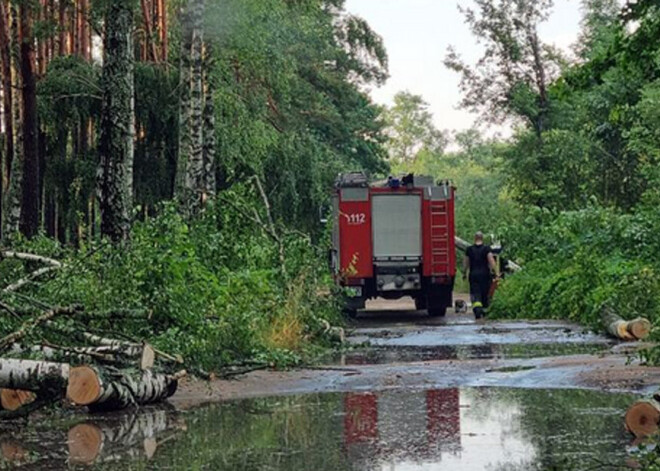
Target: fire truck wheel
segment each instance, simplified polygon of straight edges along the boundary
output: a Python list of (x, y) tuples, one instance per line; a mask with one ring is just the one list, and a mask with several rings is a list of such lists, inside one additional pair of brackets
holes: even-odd
[(344, 315), (351, 319), (356, 319), (357, 317), (357, 310), (353, 309), (344, 309), (343, 311)]
[(431, 317), (445, 317), (446, 313), (446, 307), (433, 307), (428, 309), (428, 312)]
[(427, 300), (425, 296), (421, 296), (416, 298), (415, 299), (415, 306), (418, 311), (427, 309)]

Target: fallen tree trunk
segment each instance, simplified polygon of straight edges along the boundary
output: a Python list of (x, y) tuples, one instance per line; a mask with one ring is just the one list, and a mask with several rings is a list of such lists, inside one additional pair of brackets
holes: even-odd
[(5, 293), (10, 293), (16, 291), (26, 285), (38, 278), (49, 273), (61, 269), (57, 266), (47, 266), (35, 271), (31, 273), (25, 277), (6, 287), (2, 291)]
[(29, 334), (31, 330), (43, 323), (47, 322), (58, 315), (65, 314), (71, 315), (82, 309), (78, 306), (70, 306), (72, 307), (60, 308), (56, 308), (45, 312), (33, 319), (31, 319), (23, 324), (20, 329), (0, 339), (0, 351), (1, 351), (12, 345), (19, 340)]
[(68, 364), (40, 361), (8, 359), (0, 359), (0, 388), (22, 390), (37, 392), (48, 392), (52, 394), (57, 394), (63, 392), (68, 381), (70, 368)]
[(160, 402), (172, 396), (176, 391), (178, 384), (178, 380), (185, 376), (185, 371), (172, 375), (155, 374), (148, 370), (137, 374), (130, 372), (107, 372), (93, 366), (87, 365), (73, 368), (70, 375), (67, 396), (72, 403), (82, 406), (87, 406), (93, 411), (100, 411), (119, 410), (132, 405), (146, 405)]
[(623, 340), (641, 340), (647, 338), (651, 330), (651, 324), (646, 318), (638, 318), (628, 321), (621, 318), (612, 308), (605, 306), (602, 310), (601, 317), (604, 328), (610, 335)]
[[(56, 345), (48, 343), (45, 347), (39, 347), (52, 350), (50, 351), (58, 350), (62, 352), (66, 355), (71, 355), (76, 356), (82, 359), (86, 357), (102, 361), (108, 363), (121, 363), (123, 359), (138, 359), (137, 364), (141, 370), (151, 369), (154, 365), (155, 361), (155, 350), (148, 344), (128, 344), (104, 345), (96, 347), (68, 347)], [(49, 353), (47, 349), (43, 351)]]
[(0, 251), (0, 259), (15, 259), (25, 261), (36, 262), (41, 263), (55, 267), (61, 268), (63, 265), (62, 263), (54, 259), (33, 254), (10, 251), (4, 250), (6, 251)]
[(658, 432), (660, 420), (660, 403), (654, 399), (644, 399), (636, 402), (628, 409), (625, 415), (625, 426), (628, 431), (638, 438), (643, 438), (651, 436)]
[(28, 404), (32, 403), (36, 398), (36, 394), (31, 391), (19, 390), (2, 388), (4, 389), (0, 389), (0, 405), (3, 410), (15, 411)]

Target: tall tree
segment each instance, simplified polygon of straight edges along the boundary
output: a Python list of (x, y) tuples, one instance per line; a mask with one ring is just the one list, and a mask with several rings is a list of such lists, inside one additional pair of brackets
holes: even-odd
[(542, 42), (538, 33), (538, 25), (547, 19), (554, 0), (475, 0), (476, 9), (459, 7), (474, 35), (485, 47), (485, 52), (474, 67), (464, 62), (455, 50), (450, 48), (444, 64), (461, 75), (462, 106), (479, 113), (492, 122), (501, 122), (514, 115), (527, 121), (539, 136), (548, 126), (549, 102), (548, 87), (560, 72), (560, 54)]
[(204, 74), (204, 99), (203, 122), (204, 126), (203, 133), (203, 163), (204, 181), (203, 188), (204, 198), (215, 196), (216, 188), (216, 168), (215, 164), (216, 160), (217, 143), (216, 132), (215, 99), (214, 95), (216, 88), (213, 66), (214, 66), (214, 49), (211, 41), (207, 41), (205, 51)]
[(608, 48), (612, 43), (620, 27), (619, 19), (622, 9), (619, 0), (582, 0), (582, 12), (581, 31), (575, 49), (578, 56), (584, 60), (606, 54)]
[(23, 1), (20, 6), (20, 18), (19, 22), (20, 32), (20, 55), (22, 86), (23, 161), (23, 167), (20, 230), (26, 237), (33, 237), (39, 231), (40, 186), (37, 104), (35, 45), (32, 29), (33, 17), (35, 15), (30, 1)]
[(192, 65), (191, 80), (191, 92), (190, 117), (191, 134), (190, 153), (186, 169), (186, 189), (187, 195), (185, 203), (192, 212), (199, 206), (203, 198), (205, 185), (204, 162), (204, 134), (203, 129), (204, 91), (203, 76), (204, 20), (205, 0), (191, 0), (192, 41), (191, 54)]
[(127, 239), (129, 235), (132, 209), (134, 140), (134, 68), (133, 29), (135, 4), (134, 0), (113, 0), (107, 7), (105, 18), (104, 61), (101, 83), (103, 95), (99, 149), (100, 155), (99, 178), (99, 195), (101, 214), (101, 232), (115, 241)]
[(426, 150), (438, 154), (442, 154), (448, 142), (447, 136), (436, 128), (433, 122), (433, 117), (429, 110), (429, 106), (422, 97), (408, 92), (399, 92), (394, 99), (394, 105), (385, 111), (384, 116), (386, 126), (386, 131), (389, 136), (388, 148), (391, 159), (398, 163), (412, 162), (421, 150)]
[(4, 198), (3, 225), (3, 234), (6, 238), (18, 232), (21, 215), (21, 202), (23, 162), (23, 149), (22, 114), (21, 97), (22, 81), (20, 70), (19, 23), (19, 9), (17, 4), (11, 3), (8, 12), (10, 39), (10, 79), (12, 108), (11, 113), (12, 126), (14, 131), (13, 147), (14, 151), (8, 172), (10, 179)]
[(14, 135), (13, 130), (12, 107), (11, 57), (10, 51), (9, 12), (5, 2), (0, 2), (0, 73), (2, 74), (3, 106), (3, 121), (5, 133), (4, 166), (2, 170), (3, 180), (0, 195), (4, 195), (4, 189), (8, 187), (9, 176), (13, 154), (13, 143)]
[(191, 151), (191, 65), (192, 32), (190, 9), (190, 1), (187, 6), (182, 8), (181, 21), (182, 36), (181, 41), (179, 71), (180, 75), (179, 88), (179, 115), (178, 140), (177, 165), (175, 179), (175, 196), (181, 201), (183, 201), (186, 184), (186, 171)]

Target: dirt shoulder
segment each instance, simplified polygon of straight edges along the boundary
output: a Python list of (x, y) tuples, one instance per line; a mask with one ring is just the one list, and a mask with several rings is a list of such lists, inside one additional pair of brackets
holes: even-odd
[(256, 371), (231, 380), (215, 380), (210, 382), (195, 380), (189, 380), (181, 384), (179, 390), (170, 401), (178, 409), (186, 409), (210, 403), (247, 398), (302, 394), (354, 392), (405, 389), (431, 389), (453, 387), (488, 387), (563, 389), (585, 388), (616, 392), (633, 392), (645, 394), (655, 390), (660, 382), (660, 367), (644, 367), (621, 355), (573, 355), (575, 356), (514, 360), (482, 360), (444, 361), (381, 365), (341, 367), (324, 369), (303, 369), (287, 371)]

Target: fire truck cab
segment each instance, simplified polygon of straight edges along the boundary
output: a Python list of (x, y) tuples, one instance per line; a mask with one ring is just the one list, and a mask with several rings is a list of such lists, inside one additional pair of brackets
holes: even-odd
[(333, 206), (332, 266), (337, 282), (347, 288), (346, 313), (352, 316), (365, 307), (366, 300), (374, 298), (397, 299), (408, 295), (414, 298), (417, 310), (427, 310), (430, 316), (444, 316), (447, 308), (452, 305), (452, 295), (456, 271), (454, 215), (454, 189), (448, 181), (435, 183), (431, 177), (408, 175), (402, 178), (389, 177), (386, 181), (370, 183), (364, 173), (339, 174), (336, 182), (332, 200)]

